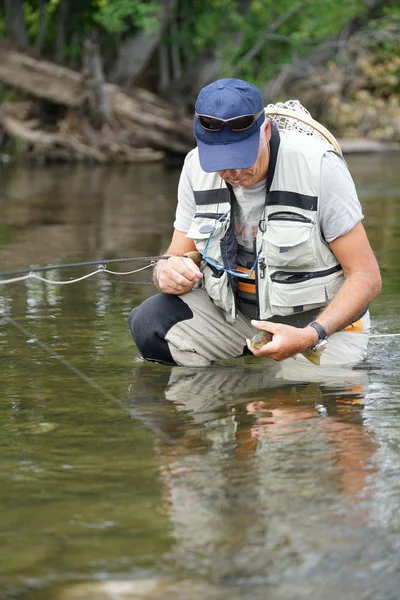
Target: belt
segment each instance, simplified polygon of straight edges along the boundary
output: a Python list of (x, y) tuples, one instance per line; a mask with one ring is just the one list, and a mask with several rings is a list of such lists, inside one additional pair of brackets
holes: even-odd
[[(237, 291), (242, 292), (253, 294), (256, 295), (255, 280), (255, 270), (249, 278), (245, 279), (238, 278), (238, 282)], [(250, 269), (241, 266), (237, 266), (235, 270), (242, 272), (246, 274), (250, 273)]]

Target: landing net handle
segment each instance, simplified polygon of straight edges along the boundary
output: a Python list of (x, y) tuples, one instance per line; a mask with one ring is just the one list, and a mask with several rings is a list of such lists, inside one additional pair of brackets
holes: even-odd
[(265, 109), (266, 116), (272, 118), (280, 131), (284, 131), (295, 130), (303, 134), (312, 136), (321, 137), (328, 141), (338, 153), (342, 155), (342, 151), (338, 142), (331, 132), (316, 120), (311, 117), (307, 110), (298, 103), (302, 110), (295, 110), (277, 105), (268, 105)]

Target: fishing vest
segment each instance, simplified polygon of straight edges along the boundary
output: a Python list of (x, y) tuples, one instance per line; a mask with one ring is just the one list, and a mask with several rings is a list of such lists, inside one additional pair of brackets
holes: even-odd
[[(256, 269), (256, 289), (259, 319), (266, 320), (275, 316), (286, 316), (323, 307), (336, 295), (344, 280), (343, 270), (322, 235), (319, 216), (319, 185), (322, 156), (329, 151), (334, 151), (332, 146), (327, 142), (294, 132), (286, 132), (280, 135), (272, 179), (269, 171), (270, 182), (263, 214), (260, 220), (254, 250), (258, 258)], [(186, 160), (190, 162), (191, 182), (197, 208), (186, 236), (194, 240), (197, 250), (203, 255), (207, 246), (206, 256), (215, 264), (231, 270), (237, 267), (237, 245), (231, 208), (234, 197), (233, 189), (222, 180), (217, 173), (206, 173), (200, 168), (197, 148), (190, 152)], [(202, 261), (202, 283), (213, 302), (224, 311), (228, 322), (233, 323), (236, 317), (236, 301), (237, 278)]]

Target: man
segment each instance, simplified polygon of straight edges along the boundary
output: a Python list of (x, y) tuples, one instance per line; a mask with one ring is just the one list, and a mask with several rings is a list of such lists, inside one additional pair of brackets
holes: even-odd
[[(204, 366), (213, 361), (240, 356), (249, 352), (281, 361), (310, 348), (318, 348), (327, 342), (320, 364), (355, 364), (365, 357), (370, 327), (368, 305), (379, 294), (381, 287), (380, 271), (361, 222), (363, 216), (352, 179), (343, 160), (328, 142), (296, 132), (279, 133), (271, 120), (266, 118), (260, 91), (252, 84), (236, 79), (221, 79), (203, 88), (196, 102), (194, 124), (197, 147), (188, 154), (180, 177), (174, 234), (167, 252), (170, 257), (155, 266), (154, 279), (161, 292), (133, 310), (130, 316), (130, 329), (138, 347), (145, 359), (186, 366)], [(273, 334), (272, 340), (256, 351), (248, 342), (258, 328)], [(184, 255), (196, 250), (202, 255), (201, 264)]]

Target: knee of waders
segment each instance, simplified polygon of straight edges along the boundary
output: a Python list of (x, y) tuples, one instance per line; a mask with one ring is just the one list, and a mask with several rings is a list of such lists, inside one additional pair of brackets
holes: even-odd
[(168, 344), (165, 338), (168, 332), (176, 323), (193, 318), (193, 312), (185, 302), (183, 302), (179, 296), (161, 293), (147, 299), (140, 305), (132, 310), (129, 317), (129, 325), (134, 340), (143, 357), (148, 360), (174, 365), (176, 364), (172, 357)]

